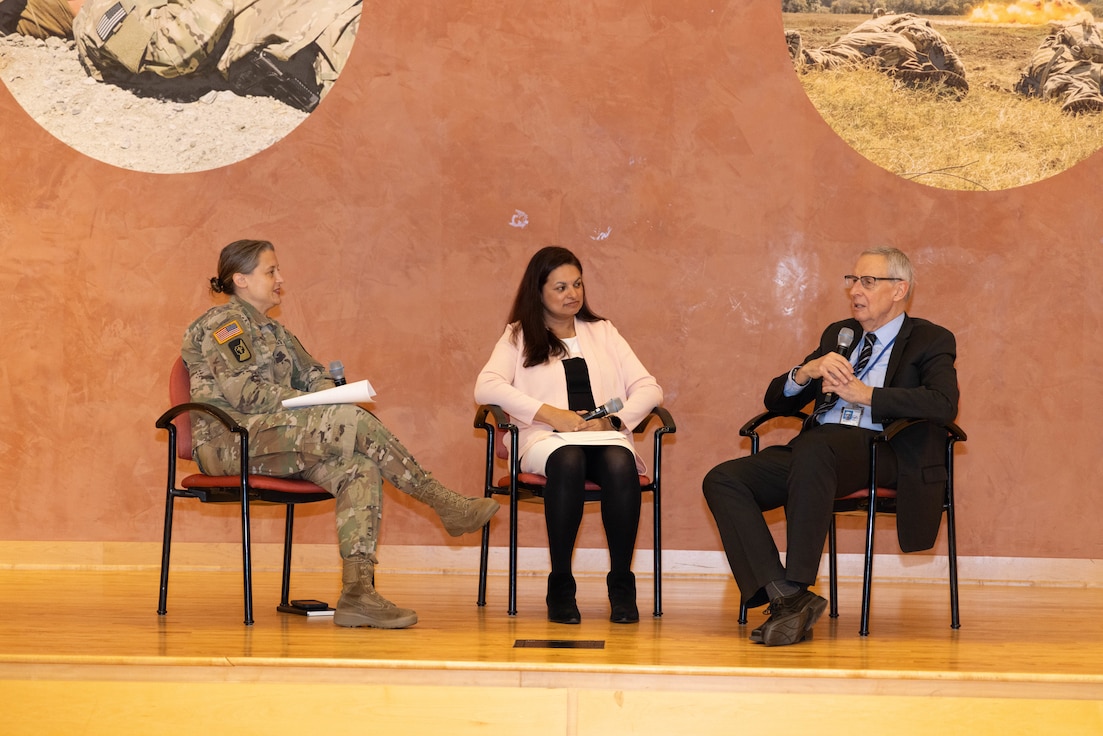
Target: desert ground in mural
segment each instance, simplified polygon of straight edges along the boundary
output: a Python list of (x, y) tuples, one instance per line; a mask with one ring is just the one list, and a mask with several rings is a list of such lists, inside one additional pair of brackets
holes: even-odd
[(241, 161), (275, 144), (309, 115), (270, 97), (243, 97), (227, 90), (208, 92), (191, 101), (142, 96), (114, 85), (93, 80), (80, 65), (73, 42), (54, 37), (45, 41), (18, 35), (0, 37), (0, 78), (25, 111), (54, 137), (94, 159), (123, 168), (154, 173), (176, 173), (206, 170)]

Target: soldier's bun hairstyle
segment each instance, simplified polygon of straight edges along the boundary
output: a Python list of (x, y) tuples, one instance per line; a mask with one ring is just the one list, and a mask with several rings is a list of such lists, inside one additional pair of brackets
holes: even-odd
[(247, 274), (251, 273), (256, 269), (261, 254), (265, 251), (274, 250), (272, 243), (264, 240), (239, 240), (226, 245), (221, 251), (218, 264), (218, 276), (210, 278), (210, 290), (214, 293), (222, 293), (230, 295), (235, 294), (234, 274), (238, 273)]

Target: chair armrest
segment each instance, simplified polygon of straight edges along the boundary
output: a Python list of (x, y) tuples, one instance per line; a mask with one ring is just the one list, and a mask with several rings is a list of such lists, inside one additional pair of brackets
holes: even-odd
[[(491, 430), (495, 427), (505, 430), (516, 429), (516, 426), (511, 423), (508, 416), (500, 406), (491, 404), (485, 404), (478, 407), (476, 413), (473, 426), (480, 429)], [(494, 425), (490, 425), (486, 420), (488, 414), (492, 416), (494, 421)]]
[(802, 427), (808, 415), (802, 412), (785, 413), (772, 411), (765, 411), (753, 417), (742, 426), (739, 431), (739, 435), (750, 438), (751, 442), (751, 453), (756, 455), (759, 449), (760, 439), (756, 429), (762, 425), (774, 419), (779, 418), (796, 419), (801, 423)]
[(962, 442), (967, 441), (967, 434), (954, 422), (948, 422), (945, 426), (950, 435), (953, 442), (961, 441)]
[[(189, 402), (174, 406), (162, 414), (155, 423), (158, 428), (167, 430), (169, 436), (168, 449), (168, 482), (170, 489), (174, 486), (177, 452), (177, 427), (172, 421), (181, 415), (195, 412), (205, 414), (212, 417), (233, 433), (238, 434), (240, 450), (240, 465), (239, 472), (243, 504), (247, 496), (246, 486), (249, 463), (249, 431), (223, 410), (207, 403)], [(190, 455), (184, 459), (191, 459)], [(188, 432), (190, 438), (190, 426)]]
[(951, 442), (966, 441), (968, 436), (955, 422), (948, 422), (944, 424), (925, 419), (899, 419), (892, 422), (873, 438), (873, 442), (886, 442), (892, 439), (904, 429), (922, 423), (930, 423), (945, 429)]
[[(661, 426), (656, 427), (652, 435), (653, 444), (652, 459), (652, 480), (649, 488), (654, 492), (655, 513), (659, 515), (660, 493), (662, 470), (662, 458), (663, 442), (667, 434), (674, 434), (677, 430), (672, 414), (665, 408), (661, 406), (655, 406), (633, 430), (634, 434), (643, 434), (654, 418), (658, 418), (662, 422)], [(657, 539), (660, 534), (658, 521), (656, 521), (655, 532)], [(659, 549), (657, 541), (655, 550)]]
[(189, 402), (172, 407), (160, 416), (156, 422), (156, 426), (161, 429), (168, 429), (173, 419), (181, 414), (192, 411), (206, 414), (213, 417), (231, 431), (237, 433), (247, 432), (247, 430), (238, 423), (227, 413), (223, 410), (210, 404), (203, 403)]
[(633, 430), (633, 434), (641, 434), (645, 432), (652, 419), (656, 417), (662, 422), (662, 425), (656, 429), (656, 433), (664, 434), (671, 433), (676, 433), (677, 429), (676, 425), (670, 412), (665, 408), (661, 406), (655, 406), (650, 412)]
[(807, 419), (808, 415), (803, 412), (783, 413), (771, 411), (765, 411), (753, 417), (742, 426), (739, 431), (739, 436), (750, 437), (756, 435), (755, 431), (759, 426), (776, 418), (789, 418), (799, 420), (802, 424)]
[[(508, 457), (511, 465), (511, 473), (515, 472), (519, 463), (518, 450), (519, 431), (517, 426), (511, 422), (509, 417), (499, 405), (486, 404), (478, 406), (474, 421), (474, 428), (483, 430), (486, 434), (486, 467), (487, 471), (486, 484), (489, 489), (492, 479), (492, 468), (495, 457), (504, 458)], [(498, 430), (508, 433), (508, 448), (503, 434), (501, 442), (496, 442)], [(488, 414), (493, 421), (487, 421)]]

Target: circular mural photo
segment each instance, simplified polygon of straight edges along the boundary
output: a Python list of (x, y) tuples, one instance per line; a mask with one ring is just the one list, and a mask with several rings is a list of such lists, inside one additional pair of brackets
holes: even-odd
[(278, 142), (310, 114), (336, 82), (355, 40), (361, 13), (361, 0), (0, 0), (0, 77), (24, 110), (52, 135), (89, 157), (124, 168), (151, 173), (180, 173), (207, 170), (240, 161)]
[(888, 5), (860, 0), (782, 0), (785, 37), (794, 68), (810, 100), (835, 132), (869, 160), (899, 176), (928, 186), (958, 190), (997, 190), (1026, 185), (1055, 175), (1093, 154), (1103, 142), (1103, 23), (1096, 23), (1091, 3), (1068, 0), (1020, 0), (1006, 3), (953, 0), (899, 0)]

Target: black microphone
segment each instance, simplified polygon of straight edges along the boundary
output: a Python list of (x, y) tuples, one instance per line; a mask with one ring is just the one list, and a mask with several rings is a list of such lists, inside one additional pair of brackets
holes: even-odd
[[(837, 344), (835, 350), (838, 354), (846, 356), (854, 339), (854, 330), (848, 327), (840, 328), (837, 338)], [(824, 397), (824, 405), (834, 403), (837, 399), (836, 395), (832, 392), (827, 392)]]
[(341, 386), (347, 383), (344, 372), (344, 367), (342, 361), (332, 361), (329, 365), (329, 371), (332, 379), (336, 386)]
[(613, 398), (601, 406), (583, 415), (582, 419), (586, 421), (601, 418), (614, 413), (623, 408), (623, 401), (619, 398)]

